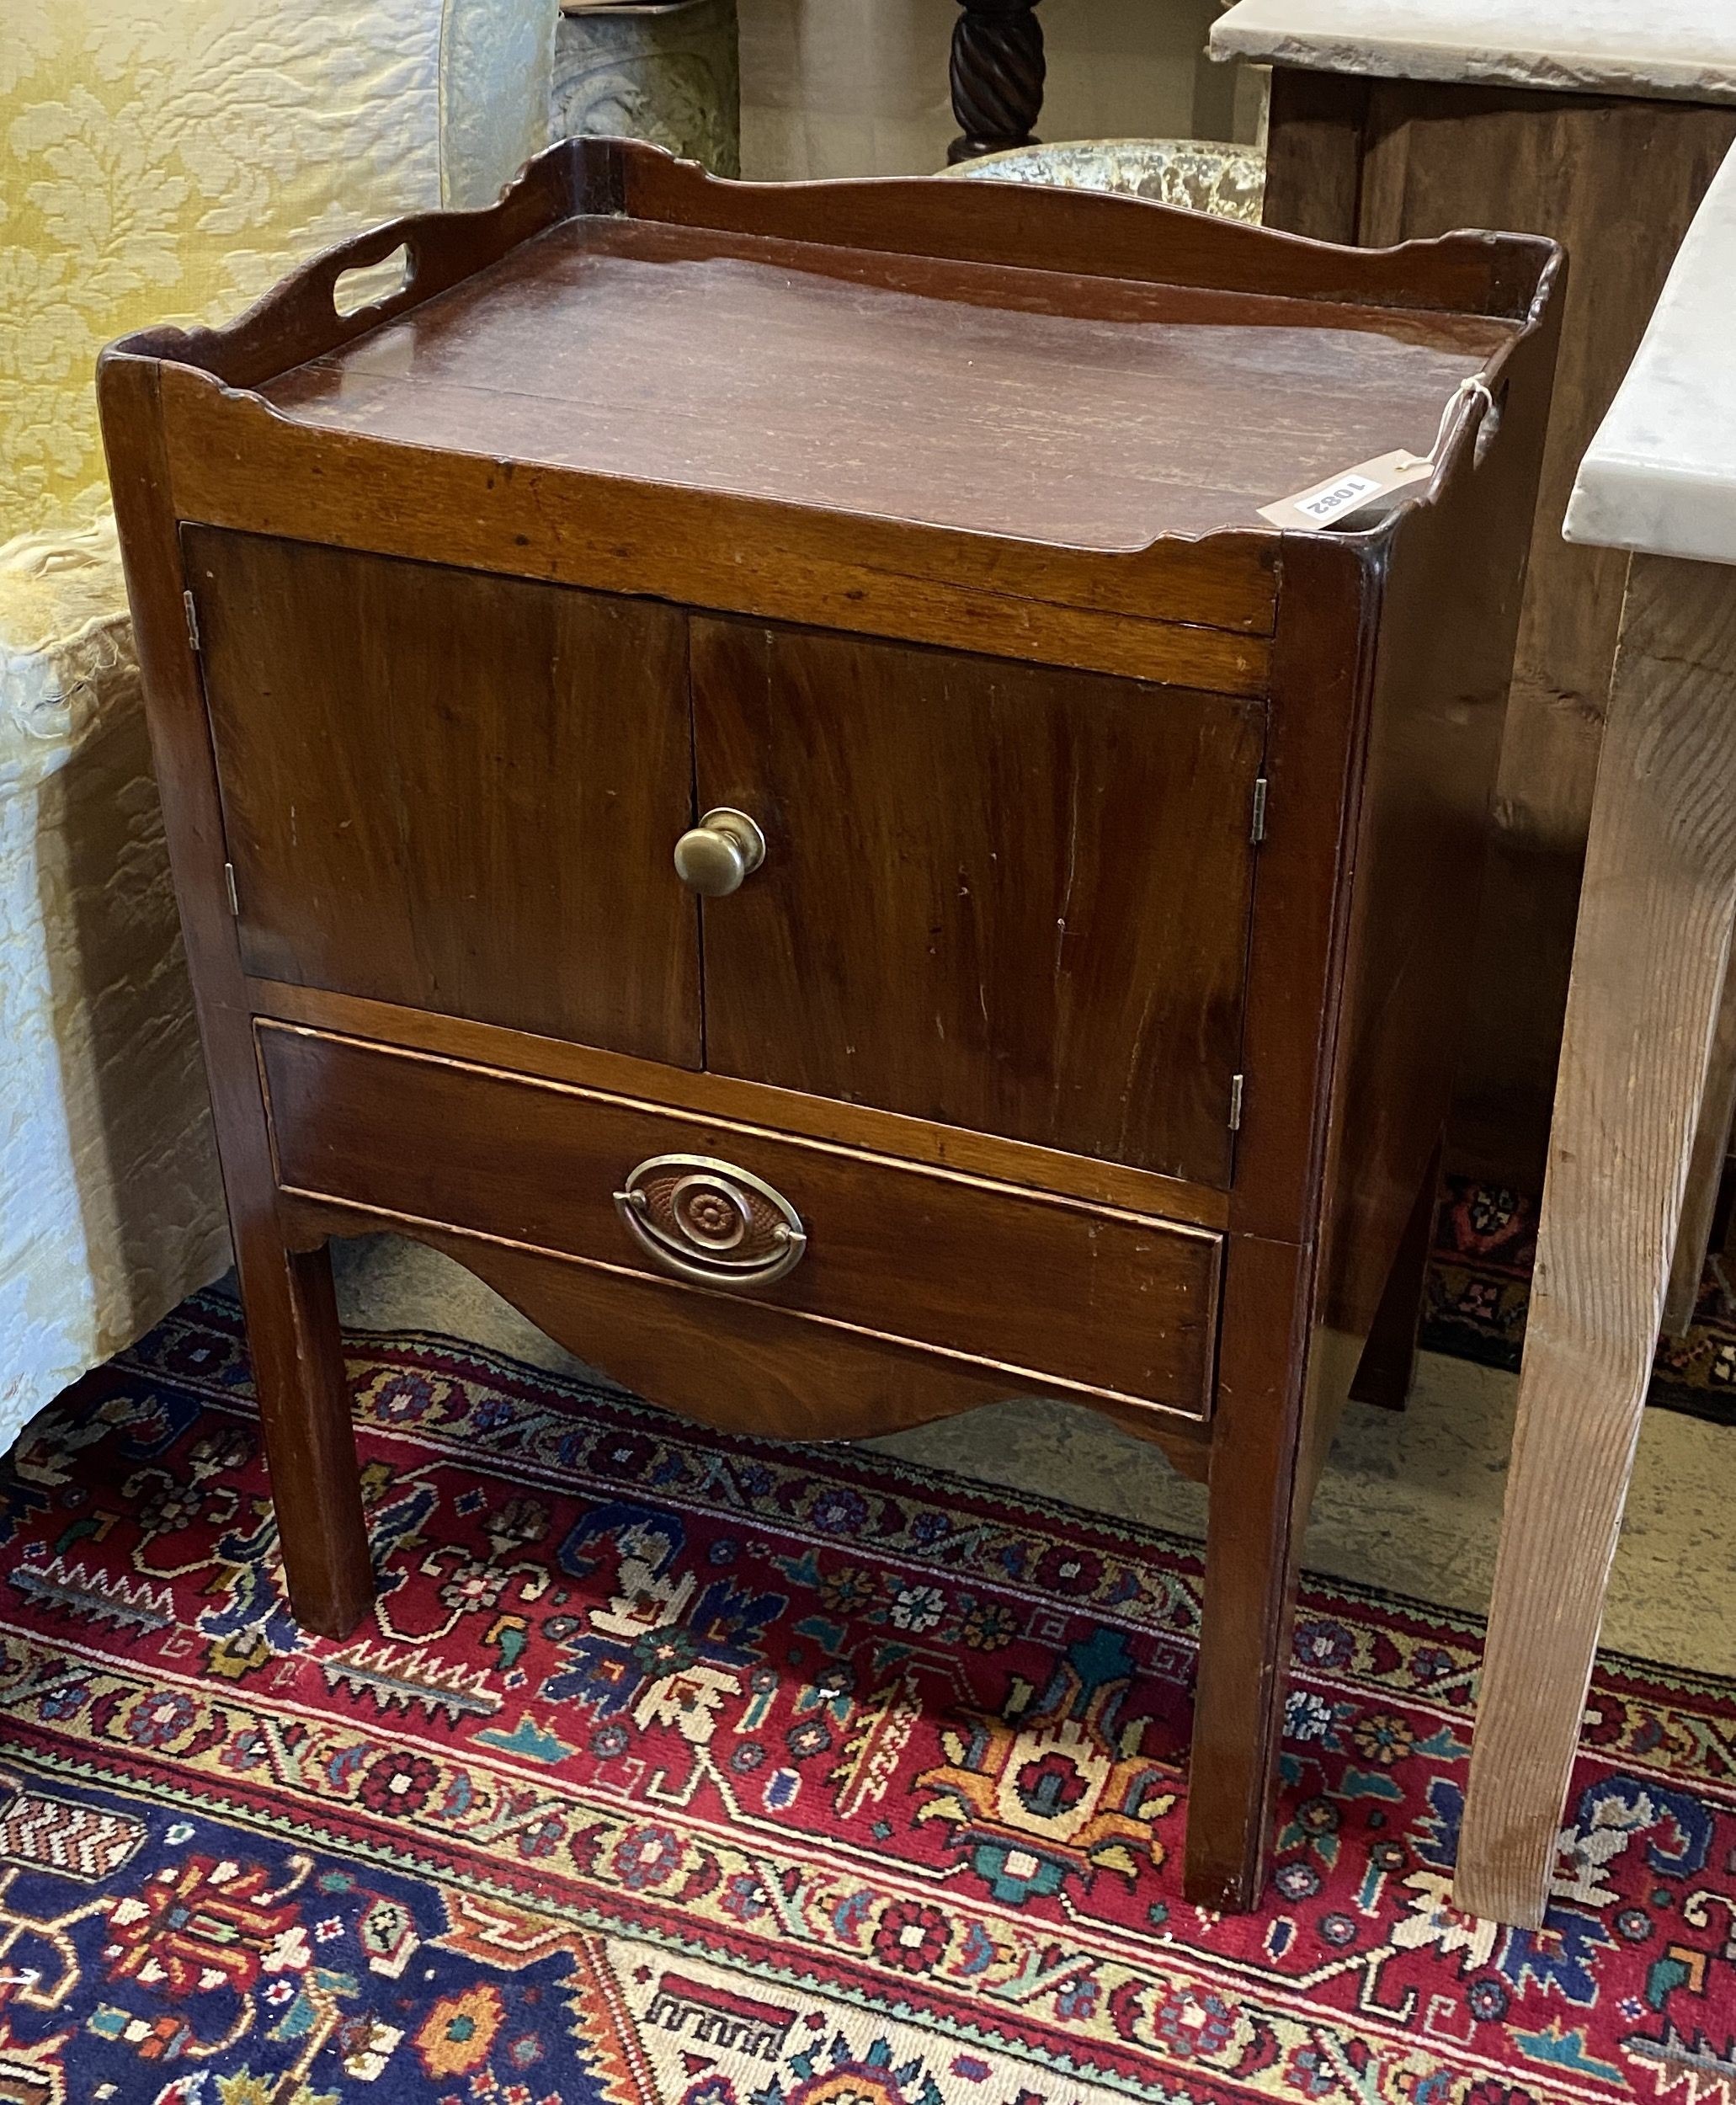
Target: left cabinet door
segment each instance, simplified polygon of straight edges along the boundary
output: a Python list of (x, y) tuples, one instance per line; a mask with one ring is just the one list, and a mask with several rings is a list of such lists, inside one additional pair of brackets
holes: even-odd
[(606, 1047), (689, 1068), (701, 1062), (697, 913), (670, 863), (673, 843), (692, 822), (692, 764), (684, 616), (668, 607), (556, 586), (217, 530), (188, 528), (184, 543), (247, 967), (253, 974)]

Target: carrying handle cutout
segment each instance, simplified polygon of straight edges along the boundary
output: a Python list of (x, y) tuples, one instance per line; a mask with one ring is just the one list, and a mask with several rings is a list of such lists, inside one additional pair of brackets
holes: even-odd
[(407, 289), (413, 277), (413, 267), (408, 245), (402, 242), (380, 262), (352, 267), (338, 274), (332, 285), (332, 301), (336, 314), (346, 320), (365, 309), (378, 306)]

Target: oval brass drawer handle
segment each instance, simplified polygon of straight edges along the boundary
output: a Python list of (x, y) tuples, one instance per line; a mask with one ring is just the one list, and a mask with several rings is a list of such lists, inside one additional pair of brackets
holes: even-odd
[(709, 1287), (742, 1291), (785, 1277), (801, 1260), (807, 1242), (800, 1216), (783, 1196), (762, 1180), (725, 1161), (694, 1155), (671, 1154), (648, 1159), (636, 1165), (615, 1197), (617, 1210), (636, 1243), (661, 1268), (678, 1277)]

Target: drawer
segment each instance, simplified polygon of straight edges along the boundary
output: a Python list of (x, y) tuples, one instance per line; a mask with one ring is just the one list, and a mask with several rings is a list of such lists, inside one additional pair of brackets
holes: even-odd
[(799, 1324), (823, 1324), (1004, 1378), (1008, 1394), (1039, 1389), (1134, 1402), (1198, 1420), (1209, 1414), (1222, 1239), (1206, 1230), (464, 1063), (263, 1021), (256, 1026), (279, 1182), (285, 1191), (394, 1218), (554, 1254), (608, 1272), (664, 1280), (682, 1293), (747, 1298)]

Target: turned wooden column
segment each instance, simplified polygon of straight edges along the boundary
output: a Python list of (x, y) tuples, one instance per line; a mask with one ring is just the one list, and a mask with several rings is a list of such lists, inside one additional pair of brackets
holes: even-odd
[(1046, 69), (1043, 32), (1035, 11), (1039, 0), (959, 0), (961, 12), (954, 26), (950, 69), (951, 105), (961, 132), (948, 151), (951, 163), (1034, 142), (1034, 128), (1042, 106)]

